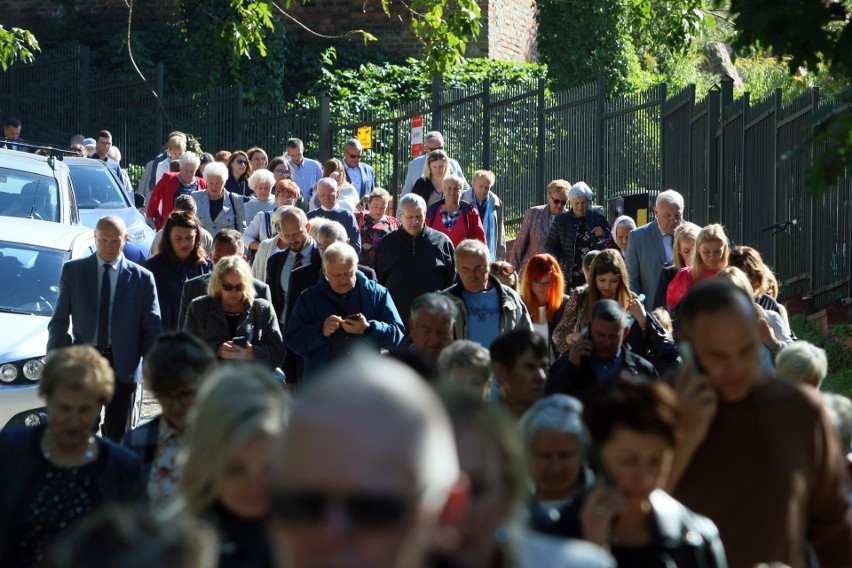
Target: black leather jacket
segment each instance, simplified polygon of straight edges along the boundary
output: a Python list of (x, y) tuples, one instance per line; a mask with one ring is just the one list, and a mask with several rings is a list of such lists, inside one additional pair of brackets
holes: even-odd
[[(691, 511), (659, 488), (651, 494), (650, 499), (654, 537), (651, 545), (654, 551), (654, 563), (641, 568), (728, 568), (724, 550), (717, 528), (712, 521)], [(568, 504), (552, 524), (537, 522), (533, 528), (538, 531), (568, 538), (583, 538), (582, 530), (579, 519), (579, 512), (588, 493), (584, 492), (576, 499)], [(611, 551), (615, 557), (619, 558), (619, 545), (612, 545)], [(619, 562), (619, 568), (623, 568), (623, 564)]]
[[(574, 262), (577, 233), (574, 214), (570, 209), (555, 218), (547, 235), (544, 251), (556, 257), (567, 283), (570, 279)], [(597, 227), (601, 227), (607, 235), (611, 231), (609, 223), (604, 215), (593, 209), (589, 209), (585, 217), (589, 233)]]

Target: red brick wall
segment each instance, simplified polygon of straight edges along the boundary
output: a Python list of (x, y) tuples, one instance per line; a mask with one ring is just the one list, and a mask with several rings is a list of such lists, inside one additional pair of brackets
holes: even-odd
[[(385, 15), (378, 0), (310, 0), (304, 6), (300, 0), (294, 0), (288, 13), (316, 33), (329, 36), (341, 35), (348, 30), (364, 29), (378, 38), (377, 46), (390, 52), (406, 56), (417, 56), (420, 52), (420, 45), (408, 31), (410, 15), (400, 2), (391, 2), (391, 17)], [(483, 26), (477, 42), (469, 46), (467, 55), (471, 57), (486, 57), (519, 61), (533, 61), (535, 57), (535, 25), (533, 17), (534, 0), (480, 0), (483, 20)], [(45, 19), (58, 16), (62, 10), (50, 0), (0, 0), (0, 12), (6, 25), (18, 25), (37, 31)], [(101, 21), (117, 22), (126, 20), (127, 8), (124, 0), (89, 0), (79, 5), (78, 11), (83, 14), (96, 14)], [(162, 21), (174, 19), (174, 0), (136, 0), (134, 19), (138, 22), (141, 18)], [(293, 36), (310, 34), (290, 18), (282, 17), (287, 32)], [(357, 36), (353, 36), (353, 45), (359, 45), (363, 41)]]

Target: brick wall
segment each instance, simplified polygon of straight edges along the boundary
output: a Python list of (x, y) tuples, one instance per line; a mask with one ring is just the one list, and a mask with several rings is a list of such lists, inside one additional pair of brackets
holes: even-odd
[[(410, 15), (400, 2), (391, 2), (391, 17), (385, 15), (378, 0), (309, 0), (307, 4), (294, 0), (288, 13), (316, 33), (329, 36), (341, 35), (349, 30), (362, 29), (378, 37), (377, 46), (389, 52), (406, 56), (417, 56), (420, 52), (420, 45), (408, 31)], [(483, 22), (481, 33), (477, 41), (468, 48), (467, 56), (530, 62), (535, 60), (535, 24), (533, 16), (534, 0), (480, 0)], [(0, 13), (3, 17), (4, 24), (22, 26), (37, 32), (43, 22), (62, 13), (60, 7), (50, 0), (0, 0)], [(127, 16), (127, 8), (124, 0), (89, 0), (77, 7), (81, 14), (97, 14), (98, 19), (105, 22), (124, 22)], [(136, 0), (134, 19), (137, 23), (142, 20), (169, 21), (174, 18), (174, 0)], [(291, 19), (282, 17), (285, 27), (289, 35), (297, 37), (310, 34)], [(353, 47), (363, 43), (359, 36), (352, 36)]]

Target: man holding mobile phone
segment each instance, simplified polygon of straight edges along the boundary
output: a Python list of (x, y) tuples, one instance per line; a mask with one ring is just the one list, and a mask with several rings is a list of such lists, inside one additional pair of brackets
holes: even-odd
[(818, 392), (765, 373), (758, 366), (758, 352), (761, 342), (753, 299), (726, 281), (711, 279), (694, 286), (680, 304), (683, 329), (693, 352), (674, 381), (681, 400), (681, 435), (676, 448), (669, 485), (670, 493), (690, 509), (711, 519), (719, 529), (730, 566), (749, 566), (776, 561), (791, 566), (810, 566), (814, 554), (819, 566), (852, 566), (852, 531), (846, 498), (847, 475), (839, 440)]
[(619, 303), (613, 300), (599, 300), (592, 308), (589, 325), (584, 331), (581, 339), (573, 343), (568, 352), (564, 354), (550, 367), (547, 394), (560, 393), (582, 399), (587, 392), (595, 387), (611, 384), (622, 373), (658, 378), (658, 373), (652, 364), (642, 357), (632, 352), (625, 341), (630, 329), (626, 313)]

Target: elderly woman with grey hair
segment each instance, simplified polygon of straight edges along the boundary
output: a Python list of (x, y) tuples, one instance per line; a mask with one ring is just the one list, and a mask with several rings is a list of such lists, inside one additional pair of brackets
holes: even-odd
[(276, 202), (271, 192), (275, 182), (274, 174), (270, 171), (265, 169), (255, 171), (248, 180), (248, 186), (254, 193), (245, 204), (245, 211), (246, 219), (252, 220), (259, 212), (266, 211), (274, 211), (276, 208)]
[(204, 191), (196, 191), (191, 194), (197, 205), (197, 216), (203, 227), (213, 235), (222, 229), (233, 229), (243, 232), (245, 225), (245, 203), (239, 194), (235, 195), (225, 189), (225, 184), (228, 179), (228, 167), (218, 162), (207, 164), (203, 175), (208, 188)]
[(487, 398), (490, 391), (491, 381), (491, 362), (489, 350), (472, 340), (456, 340), (443, 349), (438, 358), (438, 369), (441, 378), (449, 382), (471, 386), (482, 392), (483, 399)]
[(195, 173), (200, 163), (198, 156), (192, 152), (185, 152), (178, 160), (179, 168), (178, 172), (167, 172), (154, 187), (148, 202), (146, 214), (152, 224), (157, 230), (161, 230), (173, 209), (176, 199), (181, 195), (190, 195), (195, 191), (207, 189), (206, 183), (203, 179), (196, 177)]
[(536, 530), (549, 533), (559, 532), (559, 524), (564, 510), (582, 490), (591, 487), (594, 482), (594, 475), (584, 462), (590, 448), (589, 436), (582, 419), (583, 404), (575, 398), (562, 394), (555, 394), (538, 401), (523, 415), (518, 424), (529, 455), (530, 473), (534, 495), (530, 505), (530, 524)]
[(599, 243), (596, 248), (599, 250), (612, 249), (619, 250), (624, 257), (627, 246), (630, 231), (637, 228), (635, 221), (629, 215), (621, 215), (613, 222), (611, 232), (609, 238)]
[(486, 244), (486, 235), (477, 208), (470, 203), (460, 199), (463, 191), (464, 181), (461, 177), (454, 175), (448, 175), (442, 180), (443, 198), (428, 206), (426, 214), (426, 225), (447, 235), (455, 247), (465, 239), (475, 239)]
[(585, 254), (596, 247), (597, 241), (604, 238), (610, 231), (610, 226), (605, 216), (596, 210), (589, 208), (594, 195), (586, 182), (577, 182), (569, 191), (567, 196), (571, 209), (556, 217), (549, 230), (545, 243), (545, 251), (557, 258), (566, 280), (566, 288), (572, 289), (585, 283), (585, 277), (582, 268), (582, 261)]

